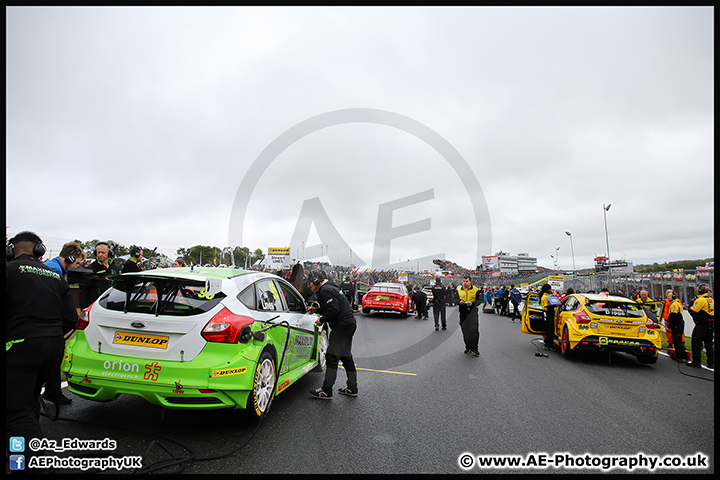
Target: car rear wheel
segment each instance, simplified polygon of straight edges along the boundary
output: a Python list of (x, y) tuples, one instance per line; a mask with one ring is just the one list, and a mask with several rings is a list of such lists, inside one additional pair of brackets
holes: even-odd
[(654, 357), (646, 356), (638, 356), (636, 357), (641, 364), (655, 364), (657, 361), (658, 357), (657, 353)]
[(565, 357), (569, 357), (571, 353), (571, 349), (570, 345), (568, 329), (566, 325), (563, 330), (560, 344), (561, 354)]
[(326, 355), (329, 343), (327, 328), (323, 326), (318, 343), (318, 365), (311, 371), (316, 372), (321, 372), (325, 370), (326, 364)]
[(256, 366), (253, 384), (253, 389), (248, 399), (247, 411), (255, 418), (259, 418), (269, 411), (273, 400), (276, 381), (276, 372), (274, 358), (265, 350), (261, 355)]
[(369, 315), (370, 313), (370, 309), (368, 308), (362, 308), (362, 313), (366, 315)]

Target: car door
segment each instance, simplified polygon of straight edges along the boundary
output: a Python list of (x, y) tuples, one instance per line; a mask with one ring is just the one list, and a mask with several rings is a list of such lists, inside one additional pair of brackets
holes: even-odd
[(280, 317), (272, 322), (286, 321), (290, 326), (285, 357), (281, 370), (281, 374), (290, 371), (305, 367), (313, 359), (316, 336), (316, 328), (315, 321), (317, 317), (307, 313), (303, 298), (289, 283), (276, 278), (273, 282), (278, 293), (280, 303), (278, 307), (282, 313)]
[(537, 293), (527, 293), (522, 312), (522, 325), (521, 329), (523, 334), (541, 335), (545, 335), (545, 330), (543, 310), (540, 305), (540, 295)]

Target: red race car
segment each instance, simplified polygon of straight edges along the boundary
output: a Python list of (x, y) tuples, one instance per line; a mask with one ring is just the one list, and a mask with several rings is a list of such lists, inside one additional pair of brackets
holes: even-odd
[(378, 312), (393, 312), (398, 313), (403, 317), (407, 317), (407, 315), (413, 313), (415, 309), (414, 304), (404, 284), (398, 283), (376, 283), (371, 288), (363, 297), (362, 302), (362, 310), (363, 314), (369, 314), (373, 311)]

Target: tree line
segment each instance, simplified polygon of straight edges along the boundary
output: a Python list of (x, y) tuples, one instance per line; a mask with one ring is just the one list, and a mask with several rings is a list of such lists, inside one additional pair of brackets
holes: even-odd
[[(240, 267), (249, 266), (257, 261), (265, 258), (263, 251), (259, 249), (252, 251), (247, 247), (220, 247), (200, 245), (196, 245), (188, 248), (182, 247), (176, 251), (176, 256), (183, 259), (187, 265), (193, 264), (198, 265), (207, 265), (205, 264), (231, 266), (234, 258), (234, 265)], [(79, 240), (75, 240), (80, 246), (82, 250), (87, 256), (93, 258), (96, 245), (102, 241), (94, 239), (87, 242), (83, 242)], [(137, 245), (126, 246), (112, 240), (107, 241), (113, 248), (113, 252), (116, 257), (128, 255), (130, 250)], [(159, 255), (155, 249), (141, 247), (143, 251), (143, 256), (148, 259)]]
[(678, 270), (693, 270), (700, 266), (704, 266), (709, 262), (713, 262), (715, 258), (707, 258), (709, 259), (686, 260), (661, 263), (656, 262), (651, 265), (635, 265), (634, 270), (639, 273), (647, 273), (662, 272)]

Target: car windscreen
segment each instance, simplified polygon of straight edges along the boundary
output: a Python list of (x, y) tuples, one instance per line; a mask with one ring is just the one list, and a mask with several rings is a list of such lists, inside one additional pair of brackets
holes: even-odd
[(588, 300), (585, 305), (589, 313), (597, 315), (606, 316), (632, 318), (643, 318), (645, 314), (644, 310), (640, 304), (628, 302), (621, 302), (602, 300)]
[(100, 305), (110, 310), (138, 313), (143, 313), (159, 315), (186, 316), (198, 314), (209, 311), (226, 296), (221, 292), (206, 296), (204, 281), (172, 278), (149, 278), (134, 276), (115, 281), (113, 286), (99, 301)]

